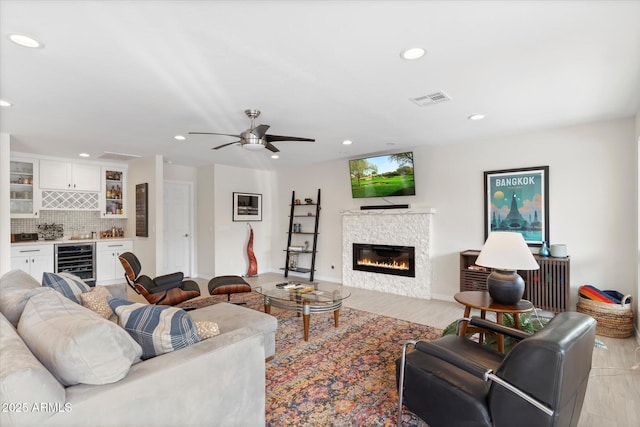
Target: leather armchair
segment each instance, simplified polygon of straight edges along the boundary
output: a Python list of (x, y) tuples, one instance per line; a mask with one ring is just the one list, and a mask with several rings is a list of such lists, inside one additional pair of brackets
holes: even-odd
[[(470, 319), (471, 325), (511, 336), (520, 340), (509, 353), (503, 354), (460, 336), (449, 335), (431, 342), (409, 341), (403, 345), (402, 357), (396, 361), (396, 377), (399, 390), (398, 425), (401, 425), (403, 404), (432, 427), (445, 426), (575, 426), (578, 422), (586, 390), (592, 360), (596, 323), (594, 319), (581, 313), (565, 312), (557, 315), (540, 331), (532, 335), (479, 318)], [(412, 345), (416, 347), (408, 353), (407, 348)]]
[(165, 305), (175, 305), (192, 298), (200, 296), (200, 290), (198, 285), (195, 281), (189, 280), (184, 281), (184, 276), (182, 272), (178, 272), (160, 276), (152, 279), (148, 276), (140, 274), (141, 270), (141, 264), (137, 257), (131, 252), (125, 252), (118, 257), (125, 271), (125, 278), (129, 286), (137, 293), (143, 296), (150, 304)]

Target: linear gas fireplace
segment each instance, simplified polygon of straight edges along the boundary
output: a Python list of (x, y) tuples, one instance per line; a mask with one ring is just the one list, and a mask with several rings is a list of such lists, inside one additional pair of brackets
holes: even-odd
[(353, 243), (353, 269), (356, 270), (377, 273), (402, 276), (415, 277), (415, 248), (410, 246), (402, 246), (382, 245)]

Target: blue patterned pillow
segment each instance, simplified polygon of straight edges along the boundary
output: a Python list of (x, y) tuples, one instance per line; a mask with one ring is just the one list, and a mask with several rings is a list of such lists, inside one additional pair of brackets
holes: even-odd
[(108, 298), (109, 305), (118, 317), (120, 326), (122, 326), (142, 348), (142, 359), (144, 360), (188, 346), (202, 340), (198, 334), (196, 324), (188, 313), (181, 309), (169, 306), (164, 306), (136, 303), (117, 298)]
[(81, 304), (79, 296), (83, 293), (88, 291), (92, 288), (84, 282), (81, 278), (69, 273), (51, 273), (45, 272), (43, 275), (43, 286), (48, 286), (63, 294), (64, 296), (78, 304)]

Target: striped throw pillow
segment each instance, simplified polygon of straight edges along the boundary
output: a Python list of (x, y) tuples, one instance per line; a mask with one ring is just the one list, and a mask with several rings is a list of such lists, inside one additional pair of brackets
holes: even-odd
[(81, 278), (69, 273), (51, 273), (45, 272), (43, 275), (43, 286), (48, 286), (63, 294), (64, 296), (78, 304), (81, 304), (80, 299), (80, 294), (87, 292), (92, 288), (84, 282)]
[(142, 348), (142, 359), (144, 360), (194, 344), (201, 340), (195, 323), (189, 314), (181, 309), (169, 306), (164, 306), (136, 303), (117, 298), (108, 298), (111, 309), (117, 314), (119, 323)]

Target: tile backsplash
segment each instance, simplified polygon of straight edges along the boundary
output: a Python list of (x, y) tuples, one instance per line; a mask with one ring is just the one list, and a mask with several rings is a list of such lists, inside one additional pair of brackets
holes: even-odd
[(11, 233), (32, 233), (38, 231), (37, 224), (50, 223), (62, 224), (64, 228), (64, 238), (70, 237), (74, 234), (80, 234), (103, 231), (108, 230), (114, 227), (125, 230), (125, 236), (129, 236), (126, 232), (127, 219), (108, 219), (102, 218), (99, 211), (70, 211), (48, 210), (39, 210), (40, 218), (28, 219), (11, 219)]

